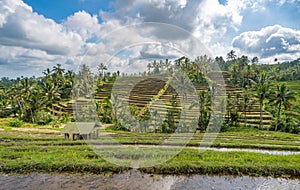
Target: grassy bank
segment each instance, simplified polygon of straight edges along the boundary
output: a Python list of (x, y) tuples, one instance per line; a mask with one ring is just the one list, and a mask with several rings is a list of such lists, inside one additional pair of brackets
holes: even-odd
[[(300, 135), (278, 132), (259, 131), (259, 130), (248, 128), (242, 129), (242, 128), (237, 131), (225, 132), (217, 134), (209, 133), (211, 134), (198, 133), (194, 134), (190, 141), (188, 142), (187, 146), (196, 147), (200, 146), (204, 147), (209, 146), (219, 148), (247, 148), (256, 149), (277, 150), (300, 151)], [(158, 145), (164, 142), (166, 145), (182, 145), (182, 140), (186, 136), (183, 134), (173, 134), (145, 133), (134, 133), (119, 131), (103, 131), (110, 134), (109, 136), (103, 135), (100, 134), (99, 141), (95, 141), (94, 143), (103, 144), (110, 144), (112, 139), (125, 145), (133, 145), (137, 144), (150, 145)], [(80, 145), (84, 142), (78, 141), (67, 141), (63, 140), (63, 136), (57, 131), (50, 132), (49, 130), (45, 131), (42, 127), (41, 131), (21, 130), (15, 128), (3, 127), (0, 133), (0, 138), (4, 140), (13, 141), (30, 141), (42, 145), (53, 144), (65, 146), (74, 145)], [(208, 142), (203, 142), (204, 135)], [(165, 141), (172, 137), (172, 141), (165, 142)], [(210, 146), (209, 142), (210, 140), (212, 143)]]
[[(51, 172), (83, 172), (99, 174), (102, 173), (118, 173), (129, 169), (108, 162), (89, 148), (84, 141), (68, 141), (64, 140), (56, 133), (40, 133), (29, 131), (15, 131), (14, 129), (6, 130), (4, 129), (0, 131), (0, 172), (5, 173)], [(233, 174), (261, 175), (270, 176), (300, 177), (300, 155), (274, 155), (244, 152), (222, 152), (210, 151), (200, 152), (197, 150), (189, 148), (184, 148), (179, 154), (162, 164), (153, 167), (139, 169), (142, 171), (150, 173), (165, 174)], [(220, 133), (213, 145), (222, 147), (231, 145), (234, 147), (249, 146), (249, 148), (263, 148), (272, 147), (278, 150), (286, 150), (295, 149), (299, 150), (299, 135), (295, 135), (284, 133), (264, 132), (252, 130), (246, 133), (245, 131)], [(170, 135), (165, 134), (146, 134), (110, 131), (113, 138), (123, 143), (140, 144), (160, 143)], [(169, 152), (159, 151), (154, 154), (138, 150), (124, 149), (119, 158), (125, 162), (129, 159), (136, 159), (140, 157), (146, 157), (146, 161), (151, 162), (153, 156), (164, 159)], [(204, 134), (196, 134), (189, 144), (189, 146), (198, 145)], [(114, 156), (115, 154), (113, 146), (106, 149), (106, 154)], [(180, 133), (176, 137), (181, 138)]]
[[(185, 148), (176, 156), (163, 164), (153, 167), (140, 169), (145, 172), (164, 174), (239, 174), (256, 175), (279, 176), (287, 176), (300, 177), (300, 155), (291, 155), (283, 156), (254, 153), (240, 152), (224, 152), (206, 151), (202, 153), (196, 150)], [(0, 171), (4, 173), (53, 172), (85, 172), (97, 174), (111, 172), (120, 172), (129, 169), (112, 164), (108, 162), (95, 153), (86, 145), (75, 145), (71, 146), (57, 145), (49, 143), (47, 146), (26, 142), (15, 142), (5, 143), (1, 142), (0, 159)], [(123, 159), (129, 159), (137, 156), (139, 153), (132, 151), (123, 151)], [(164, 157), (166, 153), (161, 152), (154, 155), (158, 157)], [(113, 149), (111, 149), (111, 154), (114, 154)]]

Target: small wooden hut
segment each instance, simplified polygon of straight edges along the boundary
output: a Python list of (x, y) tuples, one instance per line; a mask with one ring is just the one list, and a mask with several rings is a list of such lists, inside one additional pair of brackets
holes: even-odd
[(64, 134), (65, 139), (69, 139), (71, 136), (73, 140), (85, 139), (87, 140), (97, 138), (99, 134), (98, 131), (101, 126), (99, 123), (91, 122), (70, 122), (69, 124), (68, 122), (61, 132), (61, 134)]

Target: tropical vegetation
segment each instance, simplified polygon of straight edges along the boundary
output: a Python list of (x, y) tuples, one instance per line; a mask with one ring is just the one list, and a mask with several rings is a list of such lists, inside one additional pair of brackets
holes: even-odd
[[(232, 49), (227, 55), (226, 60), (222, 57), (210, 58), (205, 55), (192, 60), (186, 57), (182, 57), (173, 61), (167, 60), (154, 61), (149, 63), (145, 72), (131, 74), (116, 72), (110, 73), (107, 66), (101, 62), (97, 68), (98, 73), (93, 74), (87, 65), (82, 65), (77, 73), (63, 69), (59, 63), (51, 69), (46, 69), (41, 77), (22, 77), (14, 79), (3, 77), (0, 81), (0, 118), (12, 117), (24, 122), (39, 124), (52, 124), (57, 127), (57, 123), (73, 120), (91, 120), (98, 119), (104, 123), (111, 123), (118, 129), (147, 132), (149, 127), (154, 125), (154, 132), (170, 133), (175, 132), (178, 121), (183, 112), (183, 108), (180, 101), (188, 98), (189, 93), (197, 93), (198, 98), (192, 102), (188, 109), (199, 108), (193, 123), (199, 131), (207, 130), (209, 121), (215, 117), (214, 108), (214, 98), (218, 85), (224, 85), (228, 94), (222, 98), (222, 104), (226, 106), (221, 130), (225, 131), (231, 127), (252, 127), (264, 130), (284, 131), (294, 133), (300, 133), (300, 116), (299, 94), (292, 90), (299, 89), (300, 84), (295, 82), (291, 89), (289, 83), (300, 80), (300, 59), (289, 62), (277, 63), (270, 65), (260, 63), (257, 57), (250, 58), (244, 55), (239, 58)], [(130, 78), (130, 75), (134, 78), (123, 81), (128, 83), (145, 76), (149, 78), (148, 84), (153, 83), (152, 96), (145, 100), (146, 103), (139, 103), (140, 99), (134, 99), (135, 96), (141, 96), (147, 91), (146, 87), (139, 87), (139, 92), (130, 95), (130, 111), (137, 121), (143, 121), (143, 126), (132, 126), (139, 124), (132, 122), (131, 126), (125, 126), (120, 120), (126, 116), (126, 110), (122, 109), (121, 102), (125, 100), (112, 93), (112, 87), (119, 77)], [(165, 105), (163, 112), (159, 107), (155, 107), (157, 101), (163, 101)], [(148, 119), (152, 116), (156, 117), (165, 114), (161, 121)], [(159, 81), (152, 81), (158, 74), (165, 77)], [(221, 84), (217, 75), (224, 78), (225, 83)], [(193, 126), (187, 126), (181, 131), (187, 131)], [(172, 81), (176, 83), (177, 87), (172, 86)], [(150, 112), (154, 105), (154, 113)], [(119, 86), (128, 85), (119, 83)], [(221, 69), (216, 68), (217, 64)], [(190, 117), (187, 112), (186, 117)]]

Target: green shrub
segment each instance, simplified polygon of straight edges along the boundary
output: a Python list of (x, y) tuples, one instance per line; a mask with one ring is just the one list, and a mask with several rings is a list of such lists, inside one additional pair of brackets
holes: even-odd
[(9, 121), (8, 125), (11, 127), (21, 127), (23, 125), (23, 121), (22, 121), (18, 119), (14, 119), (16, 120)]
[(45, 125), (50, 123), (52, 119), (52, 117), (51, 113), (44, 111), (39, 111), (36, 115), (35, 119), (37, 124), (41, 125)]
[(62, 121), (60, 120), (54, 120), (49, 124), (54, 128), (58, 128), (62, 125)]
[(120, 123), (118, 123), (114, 125), (110, 128), (113, 130), (126, 131), (131, 131), (129, 129), (129, 125), (128, 127), (124, 126)]

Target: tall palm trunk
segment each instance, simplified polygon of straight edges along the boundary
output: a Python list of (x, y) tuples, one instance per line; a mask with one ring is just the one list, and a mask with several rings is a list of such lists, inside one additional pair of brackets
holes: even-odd
[(278, 111), (276, 120), (275, 131), (277, 131), (278, 125), (280, 118), (281, 106), (281, 102), (280, 100), (278, 107)]
[(30, 107), (30, 111), (32, 123), (36, 123), (35, 122), (33, 114), (32, 109)]
[(200, 123), (201, 127), (200, 125), (201, 130), (205, 129), (204, 123), (203, 112), (202, 110), (200, 113), (201, 122)]
[(17, 102), (20, 108), (21, 115), (20, 113), (19, 118), (20, 119), (21, 119), (23, 115), (23, 111), (24, 113), (23, 108), (21, 104), (19, 99), (17, 97)]
[(246, 127), (247, 120), (246, 117), (246, 109), (247, 107), (245, 103), (244, 107), (244, 111), (243, 109), (244, 113), (244, 126)]
[(260, 129), (262, 129), (263, 124), (262, 111), (262, 103), (264, 102), (260, 101)]

